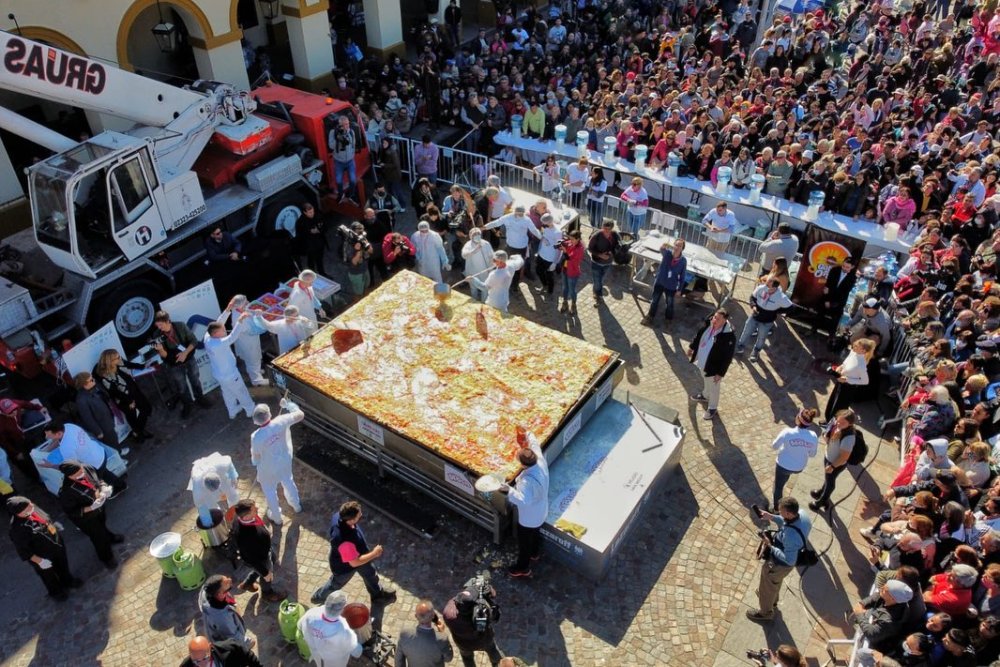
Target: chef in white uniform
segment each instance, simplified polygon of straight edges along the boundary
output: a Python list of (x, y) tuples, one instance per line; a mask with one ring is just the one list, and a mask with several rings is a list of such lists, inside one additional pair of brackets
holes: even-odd
[(257, 478), (262, 488), (267, 504), (267, 516), (273, 523), (281, 525), (283, 519), (277, 493), (277, 485), (281, 484), (285, 499), (296, 513), (302, 511), (298, 489), (293, 478), (293, 470), (292, 465), (293, 451), (290, 431), (292, 426), (304, 419), (304, 414), (297, 406), (286, 399), (282, 399), (280, 405), (289, 412), (272, 418), (270, 408), (265, 404), (258, 404), (253, 411), (253, 421), (259, 427), (251, 435), (251, 459), (257, 470)]
[[(478, 274), (493, 266), (493, 249), (490, 243), (482, 238), (482, 232), (480, 228), (472, 228), (469, 232), (469, 239), (462, 248), (462, 255), (465, 262), (464, 272), (466, 277)], [(485, 301), (487, 296), (486, 290), (479, 287), (474, 283), (470, 284), (473, 297), (479, 301)]]
[(222, 313), (219, 321), (211, 323), (203, 339), (204, 347), (209, 359), (213, 375), (219, 382), (222, 394), (230, 419), (235, 418), (241, 409), (251, 418), (254, 404), (237, 366), (235, 357), (231, 348), (239, 337), (249, 313), (241, 314), (233, 331), (227, 335), (225, 325), (226, 313)]
[(288, 304), (298, 308), (300, 314), (316, 324), (319, 317), (325, 317), (325, 312), (321, 302), (315, 294), (313, 286), (317, 276), (315, 272), (307, 269), (301, 272), (288, 298)]
[(258, 315), (254, 317), (254, 322), (273, 334), (277, 335), (278, 341), (279, 354), (283, 354), (294, 348), (311, 335), (316, 329), (316, 325), (313, 321), (300, 317), (298, 308), (294, 306), (287, 306), (284, 310), (284, 316), (282, 320), (269, 321)]
[(338, 590), (330, 593), (323, 606), (310, 609), (299, 619), (298, 626), (311, 652), (311, 662), (319, 667), (346, 667), (351, 657), (359, 657), (362, 653), (363, 647), (359, 642), (356, 634), (341, 615), (348, 602), (347, 595), (342, 591)]
[(449, 271), (450, 267), (440, 234), (431, 231), (429, 223), (425, 221), (420, 221), (411, 239), (416, 251), (415, 259), (417, 271), (422, 275), (436, 282), (442, 282), (442, 270)]
[[(270, 383), (262, 374), (262, 357), (260, 337), (266, 330), (258, 325), (253, 318), (245, 322), (234, 345), (234, 349), (238, 358), (242, 360), (251, 382), (255, 386), (266, 386)], [(248, 312), (249, 300), (245, 295), (235, 295), (227, 307), (226, 312), (231, 313), (231, 327), (235, 331), (237, 322), (243, 313)]]
[(522, 256), (518, 255), (508, 256), (506, 251), (495, 251), (493, 254), (494, 270), (489, 273), (485, 281), (475, 278), (471, 278), (472, 284), (487, 291), (486, 304), (491, 306), (505, 313), (508, 312), (510, 286), (515, 273), (523, 267), (524, 261)]

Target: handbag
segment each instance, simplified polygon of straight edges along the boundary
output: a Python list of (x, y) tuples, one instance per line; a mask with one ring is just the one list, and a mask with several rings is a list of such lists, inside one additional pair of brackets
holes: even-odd
[(800, 529), (796, 525), (789, 523), (784, 524), (798, 533), (803, 541), (803, 545), (798, 554), (795, 565), (796, 567), (800, 566), (809, 567), (819, 563), (819, 558), (817, 553), (811, 546)]

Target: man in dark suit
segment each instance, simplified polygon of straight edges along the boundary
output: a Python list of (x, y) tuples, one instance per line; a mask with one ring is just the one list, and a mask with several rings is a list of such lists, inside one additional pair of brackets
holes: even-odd
[(829, 327), (830, 334), (834, 333), (849, 296), (856, 283), (856, 267), (853, 258), (848, 256), (840, 266), (834, 266), (830, 271), (823, 290), (823, 306), (821, 310), (821, 321)]
[(181, 667), (241, 667), (263, 667), (256, 655), (239, 642), (231, 640), (220, 641), (213, 644), (204, 636), (198, 635), (189, 642), (189, 656), (181, 663)]
[(59, 470), (63, 475), (63, 481), (58, 495), (61, 504), (68, 517), (91, 541), (99, 558), (107, 569), (112, 570), (119, 565), (110, 545), (124, 543), (124, 537), (109, 530), (106, 524), (105, 502), (111, 497), (112, 491), (111, 487), (101, 481), (94, 469), (77, 462), (68, 461), (59, 465)]

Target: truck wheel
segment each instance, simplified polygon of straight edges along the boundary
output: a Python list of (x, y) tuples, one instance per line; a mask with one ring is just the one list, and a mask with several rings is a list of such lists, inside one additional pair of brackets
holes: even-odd
[(298, 198), (286, 197), (268, 206), (263, 212), (257, 226), (257, 236), (263, 238), (272, 237), (284, 233), (291, 237), (295, 236), (295, 226), (298, 219), (302, 214), (302, 204), (306, 201), (305, 197)]
[(97, 297), (101, 305), (88, 317), (88, 326), (92, 331), (112, 320), (118, 333), (122, 338), (132, 341), (143, 340), (153, 326), (153, 319), (160, 302), (165, 296), (164, 290), (154, 282), (147, 280), (136, 280)]

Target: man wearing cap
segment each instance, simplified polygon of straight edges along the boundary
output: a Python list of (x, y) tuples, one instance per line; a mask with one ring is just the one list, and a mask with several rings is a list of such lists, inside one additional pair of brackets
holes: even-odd
[(758, 608), (746, 611), (746, 617), (755, 622), (768, 622), (773, 620), (778, 604), (781, 587), (784, 579), (796, 566), (801, 548), (806, 546), (811, 527), (811, 521), (807, 514), (800, 513), (799, 503), (795, 498), (788, 496), (778, 500), (776, 514), (763, 511), (759, 515), (762, 519), (774, 522), (779, 528), (773, 535), (769, 532), (763, 532), (761, 547), (763, 551), (760, 555), (762, 561), (758, 587)]
[(418, 625), (404, 628), (400, 633), (395, 656), (395, 667), (441, 667), (452, 660), (454, 655), (445, 624), (434, 609), (432, 602), (428, 600), (421, 600), (416, 607), (414, 615)]
[(316, 607), (307, 611), (298, 622), (298, 629), (302, 634), (311, 652), (311, 661), (319, 667), (346, 667), (351, 657), (359, 658), (363, 650), (355, 632), (348, 625), (342, 614), (348, 603), (347, 595), (341, 590), (330, 592), (322, 606)]
[(468, 279), (479, 291), (485, 290), (487, 294), (485, 303), (505, 313), (508, 313), (510, 287), (517, 273), (524, 265), (523, 257), (519, 255), (508, 256), (505, 251), (500, 250), (493, 252), (493, 263), (495, 268), (490, 272), (484, 281), (475, 276)]
[(889, 647), (890, 643), (901, 637), (903, 632), (909, 603), (913, 596), (913, 590), (903, 581), (894, 579), (889, 581), (881, 587), (878, 597), (869, 599), (870, 605), (861, 612), (848, 612), (847, 619), (867, 641), (872, 649), (883, 650)]
[(253, 411), (253, 421), (259, 427), (250, 435), (251, 451), (251, 460), (257, 469), (257, 479), (260, 484), (267, 503), (266, 516), (274, 523), (280, 525), (283, 519), (276, 488), (281, 485), (286, 500), (293, 510), (297, 513), (302, 511), (298, 489), (293, 478), (291, 426), (304, 420), (304, 413), (293, 403), (282, 397), (280, 407), (289, 411), (272, 419), (270, 408), (265, 404), (257, 404)]
[[(504, 226), (506, 234), (506, 251), (509, 256), (519, 255), (522, 259), (528, 256), (527, 252), (530, 235), (540, 240), (542, 236), (538, 229), (526, 214), (526, 208), (522, 203), (514, 206), (514, 212), (500, 217), (482, 227), (484, 231)], [(516, 288), (520, 281), (520, 268), (513, 275), (513, 286)]]
[(436, 282), (443, 282), (442, 270), (447, 271), (451, 268), (448, 262), (447, 255), (440, 235), (431, 230), (429, 222), (422, 220), (417, 224), (417, 230), (410, 239), (415, 250), (416, 269), (420, 274)]
[(314, 604), (319, 604), (333, 591), (344, 587), (353, 577), (356, 572), (361, 575), (372, 602), (389, 601), (395, 598), (396, 592), (394, 588), (384, 586), (381, 582), (373, 562), (383, 554), (383, 546), (378, 544), (370, 548), (360, 524), (362, 516), (362, 506), (356, 501), (347, 501), (333, 514), (329, 531), (330, 545), (329, 563), (332, 573), (327, 583), (315, 592), (311, 599)]
[(217, 320), (209, 324), (208, 328), (203, 338), (204, 349), (208, 357), (213, 375), (219, 383), (224, 403), (230, 419), (234, 419), (242, 409), (248, 417), (252, 416), (253, 402), (245, 383), (239, 372), (234, 355), (231, 348), (241, 334), (242, 327), (251, 314), (247, 312), (243, 313), (232, 331), (227, 335), (224, 322), (228, 317), (228, 312), (224, 311)]
[(272, 537), (259, 514), (255, 502), (248, 499), (242, 499), (235, 504), (235, 516), (231, 524), (229, 538), (239, 556), (250, 571), (239, 585), (240, 590), (254, 592), (258, 590), (257, 580), (259, 580), (265, 599), (271, 603), (283, 600), (286, 594), (273, 588), (273, 560)]
[(881, 306), (880, 302), (875, 297), (870, 297), (863, 302), (861, 309), (846, 323), (851, 343), (861, 338), (872, 337), (865, 332), (875, 332), (879, 337), (876, 356), (881, 357), (887, 353), (891, 340), (891, 322), (888, 315)]
[(98, 557), (107, 569), (114, 570), (119, 565), (110, 545), (124, 543), (124, 537), (109, 530), (106, 525), (105, 503), (112, 495), (112, 488), (100, 480), (95, 470), (77, 462), (70, 461), (60, 464), (59, 470), (63, 475), (62, 485), (58, 494), (61, 506), (70, 519), (92, 542)]
[(272, 321), (265, 319), (259, 315), (254, 316), (254, 323), (277, 336), (279, 354), (283, 354), (297, 346), (316, 330), (316, 324), (304, 317), (300, 317), (299, 309), (294, 305), (285, 306), (282, 319)]
[(264, 667), (255, 654), (238, 642), (227, 640), (212, 642), (203, 635), (197, 635), (188, 642), (189, 656), (181, 663), (180, 667)]
[(67, 589), (80, 587), (84, 583), (70, 572), (61, 525), (51, 519), (48, 514), (39, 509), (27, 498), (20, 496), (11, 496), (6, 503), (7, 512), (11, 516), (9, 533), (18, 557), (30, 563), (32, 568), (42, 581), (51, 597), (56, 600), (63, 601), (67, 599)]
[(955, 617), (961, 617), (965, 615), (972, 601), (973, 590), (979, 579), (976, 569), (969, 565), (959, 563), (952, 566), (948, 572), (931, 576), (928, 589), (924, 594), (924, 601), (930, 611), (948, 613)]

